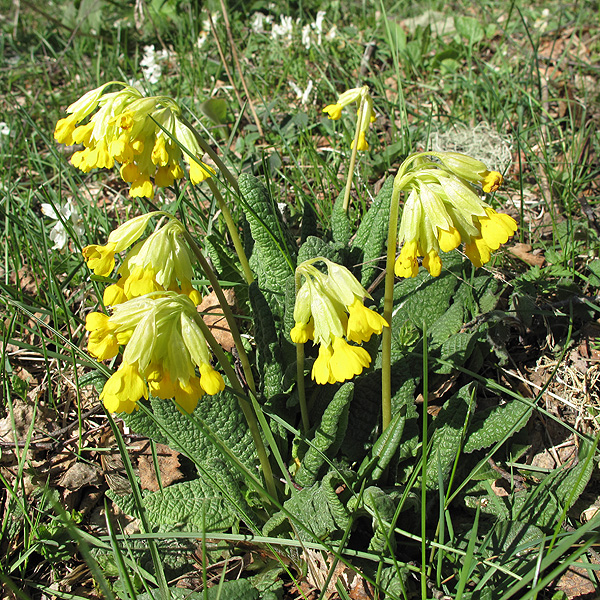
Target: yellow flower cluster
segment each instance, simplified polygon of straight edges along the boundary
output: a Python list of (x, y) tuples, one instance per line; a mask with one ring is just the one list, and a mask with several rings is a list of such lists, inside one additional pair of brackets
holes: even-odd
[[(174, 398), (180, 409), (189, 412), (193, 411), (199, 399), (205, 394), (213, 395), (224, 389), (223, 377), (210, 365), (210, 355), (206, 340), (197, 322), (200, 317), (193, 302), (186, 296), (175, 292), (154, 292), (115, 306), (111, 315), (95, 312), (89, 314), (86, 319), (86, 328), (89, 332), (88, 351), (100, 361), (116, 357), (121, 345), (125, 346), (122, 362), (117, 371), (107, 380), (100, 397), (109, 412), (123, 412), (130, 413), (137, 408), (137, 403), (142, 397), (148, 398), (149, 389), (154, 395), (164, 399)], [(198, 367), (200, 375), (196, 375), (195, 367)]]
[[(154, 192), (153, 180), (156, 187), (166, 187), (185, 176), (180, 164), (182, 158), (187, 163), (191, 182), (197, 184), (214, 174), (214, 170), (199, 159), (202, 153), (194, 134), (180, 119), (181, 109), (173, 99), (165, 96), (144, 97), (138, 90), (122, 82), (109, 82), (89, 92), (67, 108), (68, 116), (58, 121), (54, 134), (56, 140), (67, 145), (82, 144), (84, 149), (74, 153), (71, 159), (72, 165), (87, 173), (93, 168), (112, 168), (116, 162), (120, 164), (120, 175), (125, 182), (130, 183), (129, 196), (153, 198)], [(118, 84), (123, 88), (117, 92), (105, 93), (105, 89), (111, 84)], [(81, 124), (89, 116), (88, 122)]]
[[(494, 192), (502, 183), (501, 173), (487, 170), (484, 163), (463, 154), (452, 152), (427, 152), (415, 156), (397, 182), (398, 187), (409, 192), (403, 211), (399, 233), (399, 242), (404, 244), (395, 264), (395, 274), (401, 277), (415, 277), (419, 271), (418, 256), (423, 257), (423, 265), (432, 276), (439, 276), (442, 265), (439, 251), (447, 252), (456, 249), (463, 241), (466, 255), (477, 268), (490, 260), (492, 251), (496, 250), (517, 231), (517, 223), (509, 215), (498, 213), (479, 197), (471, 184), (480, 184), (485, 193)], [(433, 156), (441, 162), (430, 161), (427, 156)]]
[[(289, 334), (293, 342), (301, 344), (313, 339), (319, 346), (319, 353), (312, 370), (312, 378), (319, 384), (333, 383), (350, 379), (370, 365), (371, 359), (367, 351), (360, 346), (350, 345), (348, 341), (360, 344), (369, 340), (373, 333), (380, 334), (387, 323), (379, 314), (364, 306), (364, 297), (370, 298), (369, 294), (346, 268), (322, 257), (318, 257), (304, 262), (296, 268), (297, 277), (303, 276), (305, 280), (297, 293), (294, 311), (295, 325)], [(318, 261), (325, 263), (328, 272), (326, 276), (312, 264)]]
[[(192, 263), (193, 257), (189, 248), (182, 240), (184, 229), (182, 223), (172, 217), (166, 224), (160, 227), (146, 239), (135, 244), (127, 254), (117, 271), (119, 278), (117, 282), (108, 286), (105, 290), (103, 300), (105, 305), (112, 306), (152, 292), (169, 290), (188, 295), (193, 302), (197, 304), (201, 301), (200, 293), (192, 287)], [(151, 212), (130, 220), (111, 232), (106, 245), (91, 245), (83, 248), (83, 254), (88, 266), (96, 275), (107, 277), (111, 275), (115, 267), (115, 254), (124, 251), (141, 237), (145, 230), (151, 217), (162, 213)]]
[(358, 139), (353, 140), (351, 148), (357, 143), (357, 149), (363, 151), (368, 150), (369, 146), (366, 140), (366, 134), (370, 125), (376, 118), (374, 112), (372, 99), (370, 95), (368, 85), (363, 87), (350, 89), (342, 93), (338, 98), (336, 103), (326, 106), (322, 111), (328, 114), (329, 119), (336, 120), (340, 119), (344, 107), (354, 102), (358, 105), (358, 114), (360, 121), (358, 133)]

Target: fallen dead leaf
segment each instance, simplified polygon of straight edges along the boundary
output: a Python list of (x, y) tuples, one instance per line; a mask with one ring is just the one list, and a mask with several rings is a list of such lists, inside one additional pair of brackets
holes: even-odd
[(531, 266), (537, 266), (542, 267), (545, 262), (545, 257), (540, 254), (536, 254), (532, 253), (532, 245), (520, 243), (515, 243), (513, 246), (508, 248), (509, 252), (513, 255)]
[[(181, 465), (179, 458), (179, 453), (165, 445), (160, 444), (156, 444), (156, 449), (162, 486), (165, 487), (179, 480), (183, 479), (184, 475), (179, 469)], [(141, 488), (153, 491), (158, 491), (160, 487), (157, 477), (149, 444), (148, 443), (145, 453), (139, 455), (138, 460), (138, 465)]]
[(101, 476), (101, 470), (95, 465), (81, 462), (77, 462), (66, 471), (58, 481), (58, 485), (72, 491), (78, 490), (87, 485), (100, 486)]
[[(203, 298), (202, 303), (198, 306), (198, 310), (202, 315), (204, 321), (217, 341), (225, 351), (230, 351), (235, 345), (233, 337), (230, 331), (229, 326), (223, 314), (222, 308), (214, 292), (212, 292)], [(235, 294), (233, 289), (224, 290), (225, 299), (232, 310), (235, 306)]]

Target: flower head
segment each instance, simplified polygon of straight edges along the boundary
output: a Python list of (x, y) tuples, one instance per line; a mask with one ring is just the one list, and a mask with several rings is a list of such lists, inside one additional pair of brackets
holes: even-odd
[[(181, 118), (181, 107), (172, 99), (165, 96), (144, 97), (137, 89), (122, 82), (111, 82), (87, 93), (67, 109), (68, 116), (58, 121), (54, 136), (59, 143), (71, 144), (83, 144), (84, 149), (74, 153), (71, 159), (72, 164), (86, 173), (95, 168), (112, 168), (116, 162), (120, 164), (120, 174), (123, 180), (130, 184), (130, 197), (153, 197), (154, 186), (165, 187), (184, 177), (184, 172), (180, 165), (182, 158), (189, 166), (191, 183), (196, 184), (213, 175), (215, 171), (202, 163), (199, 157), (203, 154), (196, 138)], [(121, 86), (120, 91), (105, 93), (105, 87), (115, 83)]]
[(359, 88), (354, 88), (344, 91), (338, 98), (336, 103), (328, 105), (322, 110), (327, 114), (329, 119), (336, 120), (340, 119), (344, 107), (355, 102), (358, 107), (359, 126), (357, 138), (353, 140), (351, 147), (354, 148), (355, 144), (358, 150), (368, 150), (369, 146), (366, 140), (366, 134), (370, 125), (376, 119), (373, 107), (373, 102), (367, 85)]
[[(295, 325), (289, 334), (294, 343), (306, 343), (309, 339), (320, 345), (319, 354), (313, 366), (312, 377), (319, 384), (332, 383), (349, 379), (361, 373), (363, 368), (369, 367), (371, 359), (367, 351), (361, 347), (348, 344), (348, 341), (359, 343), (368, 341), (373, 333), (380, 334), (387, 323), (378, 313), (364, 306), (364, 297), (371, 297), (351, 273), (344, 267), (319, 256), (297, 266), (297, 273), (306, 279), (298, 291), (294, 311)], [(328, 272), (326, 276), (313, 265), (319, 260), (326, 264)]]
[[(505, 214), (498, 213), (479, 197), (472, 185), (478, 182), (484, 191), (495, 191), (502, 181), (500, 173), (488, 170), (482, 162), (458, 153), (428, 152), (412, 156), (406, 168), (400, 173), (397, 182), (399, 188), (409, 192), (404, 207), (398, 237), (403, 246), (395, 264), (395, 274), (401, 277), (415, 277), (419, 271), (418, 257), (423, 257), (423, 265), (432, 276), (439, 276), (442, 264), (439, 252), (450, 252), (464, 242), (466, 255), (477, 268), (490, 260), (492, 251), (496, 250), (516, 232), (517, 225), (513, 218)], [(441, 164), (428, 159), (426, 154), (440, 159)]]
[[(124, 302), (128, 299), (163, 290), (180, 291), (190, 296), (194, 302), (199, 303), (201, 299), (199, 293), (193, 289), (191, 280), (193, 275), (191, 250), (182, 240), (184, 231), (182, 223), (175, 219), (170, 219), (167, 223), (157, 228), (148, 238), (139, 242), (128, 252), (118, 270), (119, 280), (106, 288), (104, 295), (105, 305), (114, 305)], [(148, 213), (126, 222), (110, 234), (106, 246), (92, 245), (83, 249), (83, 253), (88, 265), (96, 275), (109, 276), (115, 268), (115, 254), (126, 249), (137, 241), (143, 233), (150, 218), (157, 213)]]
[(132, 412), (142, 397), (148, 397), (148, 391), (161, 398), (174, 398), (179, 407), (190, 413), (204, 394), (214, 395), (224, 389), (223, 377), (210, 365), (210, 354), (206, 340), (197, 322), (199, 318), (195, 305), (187, 296), (173, 292), (158, 292), (135, 298), (114, 307), (110, 316), (99, 313), (91, 313), (86, 320), (86, 328), (89, 332), (88, 351), (99, 360), (115, 357), (121, 344), (125, 346), (121, 365), (104, 386), (101, 396), (106, 408), (111, 412)]

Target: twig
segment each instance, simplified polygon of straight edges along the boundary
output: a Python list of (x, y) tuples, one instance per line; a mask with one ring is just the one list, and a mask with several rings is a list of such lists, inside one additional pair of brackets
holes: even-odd
[(220, 41), (218, 37), (216, 29), (209, 10), (207, 11), (210, 28), (216, 43), (217, 47), (221, 60), (222, 65), (226, 72), (229, 81), (233, 89), (237, 99), (239, 105), (242, 110), (244, 103), (240, 95), (226, 61)]
[(226, 7), (224, 1), (225, 0), (220, 0), (221, 8), (224, 20), (224, 22), (233, 60), (238, 74), (245, 92), (247, 101), (251, 110), (256, 127), (261, 138), (264, 137), (264, 133), (248, 90), (238, 57), (236, 46), (232, 35)]
[[(52, 432), (47, 435), (30, 440), (28, 444), (26, 440), (13, 440), (15, 441), (0, 440), (0, 447), (4, 447), (8, 448), (16, 446), (20, 448), (27, 446), (43, 449), (54, 449), (62, 443), (58, 438), (69, 432), (80, 424), (78, 420), (62, 428)], [(100, 412), (103, 408), (102, 404), (98, 404), (83, 414), (81, 419), (84, 420), (91, 416)]]
[(511, 474), (495, 463), (495, 461), (490, 457), (488, 461), (489, 466), (495, 471), (504, 479), (510, 483), (515, 485), (514, 486), (517, 491), (521, 491), (526, 490), (526, 486), (524, 484), (525, 479), (521, 476), (516, 474)]

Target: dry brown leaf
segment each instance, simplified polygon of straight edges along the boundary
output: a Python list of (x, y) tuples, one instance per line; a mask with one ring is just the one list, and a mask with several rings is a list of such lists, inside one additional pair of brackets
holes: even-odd
[[(217, 341), (225, 351), (230, 351), (235, 345), (234, 340), (215, 293), (212, 292), (203, 298), (202, 303), (198, 306), (198, 310), (202, 315), (204, 321)], [(232, 310), (235, 306), (235, 294), (233, 289), (224, 290), (225, 299)]]
[(592, 598), (597, 598), (596, 591), (597, 591), (592, 578), (586, 569), (570, 566), (563, 574), (555, 584), (555, 589), (562, 591), (568, 596), (568, 598), (574, 600)]
[(542, 267), (545, 262), (545, 257), (540, 254), (532, 254), (532, 245), (520, 243), (516, 243), (507, 250), (514, 256), (532, 266), (537, 266)]
[(58, 481), (58, 485), (72, 491), (78, 490), (87, 485), (97, 486), (101, 486), (101, 478), (102, 474), (100, 469), (95, 465), (81, 462), (77, 462), (67, 470)]
[[(184, 474), (178, 469), (181, 465), (179, 458), (179, 453), (165, 445), (160, 444), (156, 444), (156, 449), (161, 479), (162, 486), (165, 487), (184, 478)], [(139, 455), (138, 462), (141, 489), (147, 489), (151, 491), (157, 491), (160, 489), (149, 444), (148, 444), (144, 453)]]

